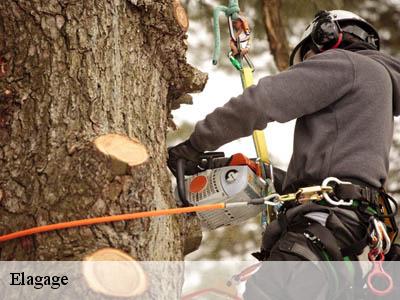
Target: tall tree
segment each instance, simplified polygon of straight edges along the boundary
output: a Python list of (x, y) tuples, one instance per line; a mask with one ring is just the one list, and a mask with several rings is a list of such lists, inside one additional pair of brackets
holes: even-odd
[(289, 51), (290, 51), (286, 34), (284, 25), (281, 16), (281, 7), (282, 5), (281, 0), (263, 0), (263, 5), (264, 19), (265, 27), (269, 44), (270, 51), (274, 58), (275, 64), (278, 70), (282, 71), (288, 68), (289, 64)]
[[(91, 217), (171, 207), (175, 205), (170, 189), (170, 180), (166, 170), (166, 145), (165, 140), (170, 108), (184, 99), (186, 93), (200, 91), (206, 82), (207, 76), (185, 62), (187, 21), (185, 13), (178, 0), (86, 0), (15, 0), (0, 2), (0, 162), (0, 234), (46, 224)], [(78, 260), (100, 248), (109, 247), (120, 249), (139, 260), (178, 260), (183, 258), (183, 245), (182, 230), (177, 217), (147, 219), (71, 229), (37, 235), (0, 244), (0, 260)], [(145, 146), (150, 157), (148, 161), (140, 166), (115, 168), (113, 160), (98, 151), (93, 145), (94, 138), (109, 133), (119, 133), (138, 140)]]

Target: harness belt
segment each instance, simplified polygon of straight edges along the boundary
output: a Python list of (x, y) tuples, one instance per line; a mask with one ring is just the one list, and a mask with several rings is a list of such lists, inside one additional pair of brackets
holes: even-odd
[(355, 184), (338, 184), (334, 186), (334, 193), (337, 198), (345, 200), (349, 200), (356, 199), (362, 201), (366, 201), (373, 206), (376, 207), (378, 206), (379, 202), (380, 191), (378, 189), (369, 187), (363, 187), (359, 185)]
[[(389, 195), (382, 189), (378, 189), (368, 186), (362, 186), (353, 183), (351, 184), (338, 184), (333, 187), (335, 196), (340, 199), (346, 200), (357, 199), (358, 201), (358, 210), (368, 214), (368, 208), (371, 207), (377, 211), (373, 215), (384, 221), (388, 233), (392, 242), (396, 239), (398, 232), (398, 227), (395, 218), (398, 210), (398, 206), (395, 199)], [(393, 204), (394, 210), (393, 208), (391, 204)]]
[[(337, 178), (331, 177), (337, 180), (337, 183), (333, 180), (327, 184), (333, 188), (333, 193), (327, 193), (336, 201), (338, 206), (342, 202), (343, 206), (351, 206), (351, 204), (345, 202), (352, 202), (353, 199), (358, 201), (357, 207), (360, 203), (363, 206), (369, 206), (372, 208), (376, 209), (380, 207), (382, 194), (386, 195), (383, 190), (371, 186), (359, 180), (342, 178), (338, 181)], [(284, 192), (293, 191), (297, 191), (304, 188), (301, 187), (316, 186), (320, 185), (322, 180), (300, 180), (292, 184), (291, 184), (289, 188), (286, 188)]]

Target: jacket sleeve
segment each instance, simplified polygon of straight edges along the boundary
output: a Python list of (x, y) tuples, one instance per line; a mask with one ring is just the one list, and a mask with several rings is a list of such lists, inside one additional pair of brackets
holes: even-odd
[(335, 49), (316, 55), (305, 61), (279, 74), (262, 78), (257, 84), (245, 90), (242, 95), (232, 98), (222, 107), (216, 109), (203, 120), (197, 123), (190, 139), (193, 146), (200, 151), (214, 150), (225, 144), (241, 137), (251, 135), (254, 130), (264, 129), (268, 123), (273, 121), (286, 122), (296, 118), (316, 112), (330, 105), (344, 96), (351, 91), (355, 78), (355, 69), (353, 63), (346, 53), (346, 50)]

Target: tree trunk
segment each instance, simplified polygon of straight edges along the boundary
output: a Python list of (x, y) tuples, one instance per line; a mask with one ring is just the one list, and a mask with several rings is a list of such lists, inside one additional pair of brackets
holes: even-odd
[(288, 68), (289, 64), (289, 49), (287, 37), (281, 17), (280, 11), (281, 9), (281, 0), (263, 0), (264, 21), (268, 39), (270, 50), (274, 58), (275, 63), (278, 70), (282, 71)]
[[(166, 166), (166, 134), (171, 109), (186, 93), (201, 91), (208, 77), (186, 63), (185, 54), (187, 48), (183, 10), (176, 12), (177, 0), (47, 0), (14, 0), (0, 2), (0, 155), (0, 235), (40, 225), (93, 217), (173, 207), (175, 203), (171, 193), (170, 181)], [(146, 219), (70, 229), (36, 235), (0, 244), (0, 260), (79, 260), (101, 248), (109, 247), (119, 249), (139, 260), (179, 260), (183, 258), (182, 217), (164, 217), (155, 219)], [(94, 138), (109, 133), (117, 133), (136, 139), (146, 147), (149, 158), (143, 165), (114, 169), (112, 159), (96, 149), (93, 144)]]

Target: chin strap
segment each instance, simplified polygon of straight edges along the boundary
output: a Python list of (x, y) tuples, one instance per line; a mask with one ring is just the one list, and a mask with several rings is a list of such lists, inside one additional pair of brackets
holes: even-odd
[(342, 31), (339, 35), (337, 42), (331, 47), (327, 49), (319, 49), (320, 54), (321, 53), (331, 49), (337, 49), (341, 44), (343, 40), (343, 34)]
[(343, 40), (343, 33), (340, 33), (338, 39), (338, 40), (332, 48), (331, 46), (331, 49), (335, 49), (339, 47)]

